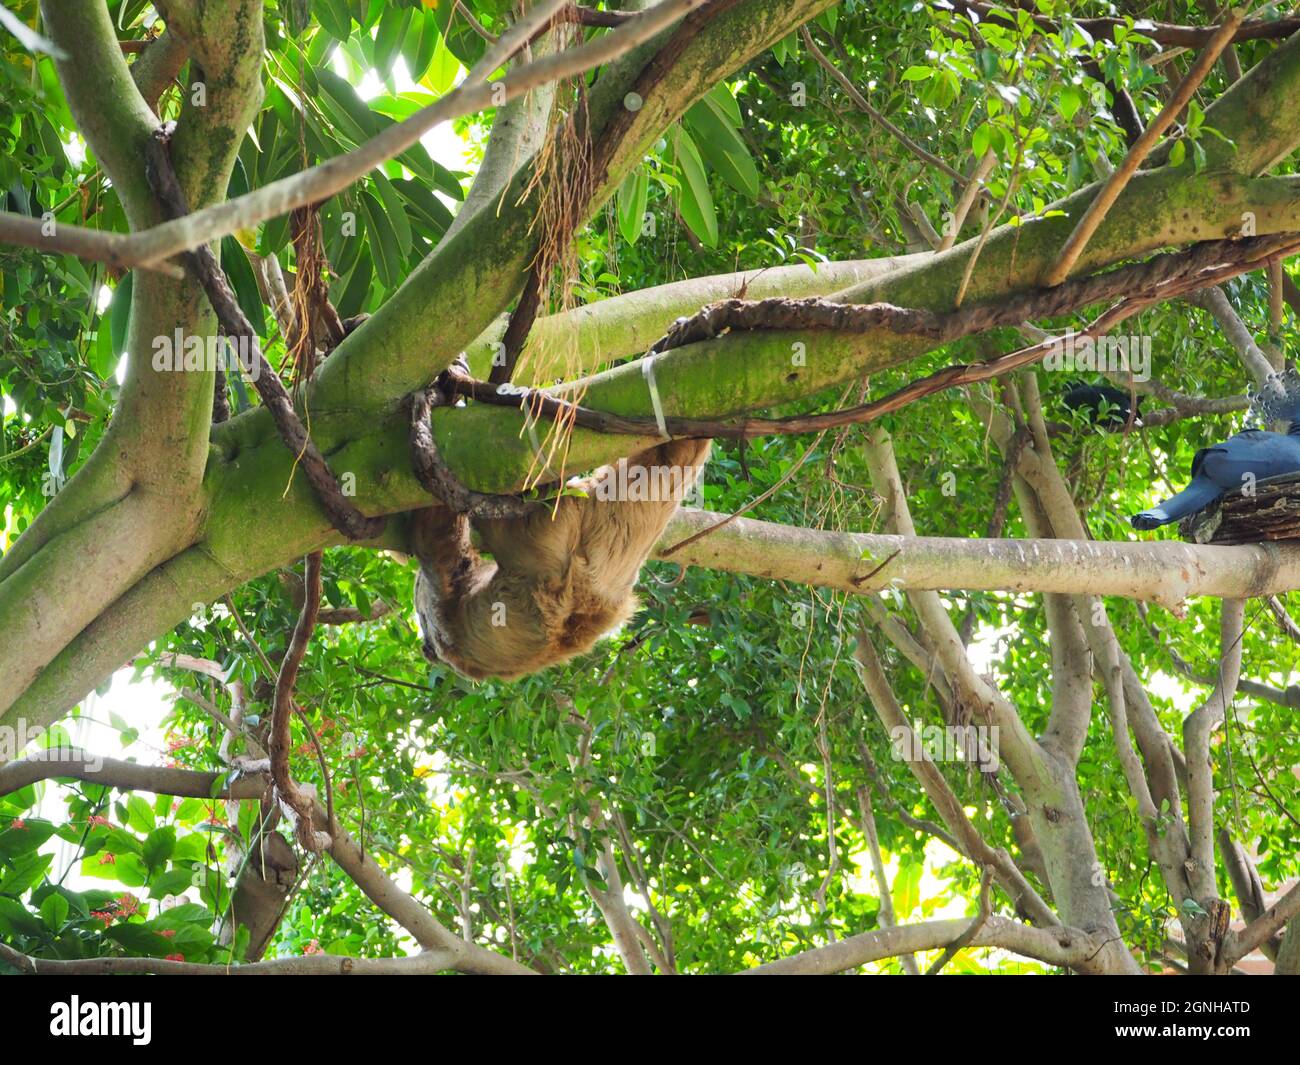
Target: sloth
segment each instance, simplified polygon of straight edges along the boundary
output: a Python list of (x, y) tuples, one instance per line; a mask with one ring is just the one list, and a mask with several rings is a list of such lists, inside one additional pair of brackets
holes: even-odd
[[(640, 569), (687, 492), (699, 476), (710, 449), (709, 440), (677, 440), (661, 444), (601, 469), (576, 484), (583, 494), (562, 496), (554, 506), (541, 506), (521, 519), (472, 519), (439, 505), (416, 512), (410, 543), (419, 563), (414, 597), (427, 659), (443, 662), (468, 679), (517, 679), (579, 655), (628, 619), (638, 605), (633, 589)], [(472, 530), (489, 559), (482, 557), (471, 541)]]

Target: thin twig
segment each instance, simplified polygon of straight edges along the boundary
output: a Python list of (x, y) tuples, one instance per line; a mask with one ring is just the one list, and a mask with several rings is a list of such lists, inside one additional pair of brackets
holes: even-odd
[(849, 78), (829, 61), (813, 40), (806, 25), (800, 27), (800, 35), (813, 58), (840, 84), (855, 105), (885, 129), (917, 157), (959, 183), (964, 184), (968, 181), (964, 175), (916, 142), (869, 103)]
[(957, 953), (972, 942), (987, 922), (991, 914), (991, 884), (993, 872), (992, 866), (985, 866), (981, 879), (979, 912), (965, 932), (946, 948), (941, 956), (926, 971), (925, 976), (937, 975)]
[[(300, 843), (313, 854), (333, 846), (330, 834), (313, 828), (314, 799), (292, 777), (289, 761), (291, 742), (291, 721), (294, 710), (294, 688), (301, 663), (310, 641), (320, 606), (322, 553), (318, 551), (307, 556), (304, 583), (304, 603), (277, 676), (273, 701), (272, 726), (269, 741), (272, 775), (277, 791), (296, 816), (295, 833)], [(331, 815), (326, 819), (333, 828)]]
[(723, 519), (679, 541), (660, 553), (662, 558), (667, 558), (678, 550), (691, 544), (727, 525), (742, 515), (768, 499), (788, 482), (816, 450), (824, 437), (827, 430), (823, 430), (779, 480), (759, 495), (750, 500)]

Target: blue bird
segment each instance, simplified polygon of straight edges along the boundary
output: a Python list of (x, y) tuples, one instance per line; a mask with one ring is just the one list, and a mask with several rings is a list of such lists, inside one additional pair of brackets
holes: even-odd
[(1300, 377), (1293, 370), (1270, 377), (1264, 392), (1256, 396), (1251, 406), (1264, 422), (1285, 421), (1290, 425), (1286, 434), (1257, 429), (1247, 429), (1234, 435), (1222, 444), (1197, 450), (1192, 463), (1192, 479), (1188, 487), (1157, 506), (1131, 516), (1131, 523), (1138, 530), (1149, 530), (1178, 520), (1213, 503), (1229, 491), (1241, 488), (1247, 483), (1300, 471)]

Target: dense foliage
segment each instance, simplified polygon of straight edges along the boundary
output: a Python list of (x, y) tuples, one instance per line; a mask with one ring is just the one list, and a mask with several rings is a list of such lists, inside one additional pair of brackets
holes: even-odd
[[(641, 578), (642, 609), (623, 631), (571, 665), (514, 683), (471, 683), (422, 659), (410, 604), (411, 565), (402, 555), (337, 547), (325, 554), (325, 604), (378, 620), (320, 628), (305, 661), (297, 696), (318, 739), (341, 819), (390, 873), (447, 924), (545, 971), (610, 972), (620, 967), (595, 901), (614, 854), (632, 904), (671, 965), (684, 972), (732, 971), (877, 927), (881, 902), (868, 860), (867, 821), (877, 824), (897, 921), (977, 913), (980, 869), (933, 841), (918, 822), (935, 816), (868, 705), (851, 656), (859, 628), (871, 624), (859, 598), (770, 580), (652, 562)], [(913, 213), (941, 232), (961, 187), (854, 105), (795, 33), (711, 92), (672, 126), (579, 237), (569, 300), (589, 302), (689, 277), (792, 263), (894, 255), (926, 247)], [(1111, 13), (1112, 4), (1038, 3), (1062, 30), (984, 20), (978, 33), (946, 4), (843, 2), (808, 25), (813, 41), (883, 114), (929, 152), (965, 172), (991, 147), (999, 160), (962, 236), (1041, 213), (1122, 158), (1126, 145), (1092, 61), (1151, 118), (1185, 65), (1143, 35), (1141, 16), (1203, 24), (1198, 3), (1126, 5), (1133, 27), (1110, 41), (1073, 28), (1073, 17)], [(111, 954), (223, 961), (242, 944), (218, 945), (213, 932), (231, 902), (227, 841), (255, 832), (257, 803), (160, 797), (74, 782), (52, 822), (32, 815), (49, 783), (0, 797), (0, 938), (33, 957), (74, 958)], [(240, 150), (231, 195), (348, 149), (447, 89), (485, 45), (450, 3), (277, 0), (266, 4), (265, 101)], [(8, 548), (94, 448), (115, 408), (132, 278), (97, 264), (0, 247), (0, 548)], [(297, 613), (301, 569), (268, 574), (196, 613), (134, 661), (136, 673), (164, 676), (178, 693), (169, 720), (175, 765), (221, 773), (222, 726), (200, 704), (229, 709), (231, 685), (246, 685), (255, 732)], [(343, 316), (378, 308), (439, 240), (472, 177), (413, 148), (323, 209), (332, 298)], [(49, 59), (6, 34), (0, 54), (0, 186), (8, 210), (124, 232), (122, 207), (74, 125)], [(880, 520), (857, 429), (716, 446), (703, 489), (706, 507), (726, 514), (762, 496), (750, 516), (797, 526), (871, 532)], [(1182, 483), (1194, 450), (1240, 426), (1241, 413), (1176, 420), (1132, 434), (1097, 432), (1059, 405), (1067, 380), (1040, 367), (1036, 375), (1059, 464), (1093, 538), (1132, 539), (1126, 517)], [(886, 420), (920, 535), (986, 535), (1003, 466), (976, 407), (1006, 396), (977, 389), (937, 394)], [(1221, 823), (1250, 845), (1270, 888), (1298, 875), (1299, 749), (1289, 707), (1240, 693), (1216, 749)], [(1080, 788), (1125, 939), (1145, 964), (1161, 965), (1169, 922), (1181, 907), (1156, 874), (1102, 714), (1096, 712), (1079, 770)], [(1171, 732), (1209, 688), (1175, 668), (1213, 679), (1219, 657), (1217, 601), (1194, 600), (1184, 617), (1122, 600), (1107, 604), (1121, 640)], [(1035, 733), (1047, 723), (1053, 666), (1041, 596), (955, 592), (946, 598), (956, 622), (973, 612), (975, 656)], [(312, 951), (384, 958), (413, 947), (338, 868), (324, 861), (305, 866), (268, 956)], [(1129, 328), (1152, 341), (1155, 378), (1175, 391), (1210, 398), (1244, 394), (1249, 380), (1205, 310), (1177, 301), (1145, 311)], [(278, 257), (292, 284), (294, 256), (287, 216), (222, 241), (222, 259), (275, 364), (285, 358), (283, 339), (255, 281), (249, 255)], [(783, 413), (827, 409), (890, 390), (934, 368), (1017, 347), (1013, 329), (957, 342), (851, 389), (792, 403)], [(1300, 656), (1262, 601), (1248, 604), (1243, 675), (1285, 692)], [(1009, 798), (979, 771), (946, 765), (949, 782), (989, 842), (1018, 854)], [(1268, 337), (1268, 285), (1255, 274), (1227, 286), (1231, 301), (1259, 339), (1290, 350), (1296, 320)], [(942, 721), (928, 677), (877, 640), (908, 718)], [(1187, 113), (1181, 149), (1192, 161), (1215, 132), (1201, 124), (1202, 106), (1227, 84), (1216, 69)], [(123, 40), (147, 38), (157, 14), (144, 0), (108, 0)], [(1036, 965), (998, 952), (967, 951), (948, 970), (1022, 971)], [(72, 890), (52, 864), (56, 839), (77, 847), (77, 870), (104, 890)], [(300, 730), (294, 771), (325, 789), (315, 749)], [(176, 652), (220, 663), (224, 684), (168, 665)], [(475, 0), (466, 5), (489, 32), (502, 29), (509, 4)], [(457, 124), (475, 159), (493, 122), (490, 113)], [(879, 607), (914, 627), (907, 600), (898, 590), (878, 596)], [(1244, 68), (1276, 45), (1258, 40), (1237, 47)], [(7, 5), (28, 26), (38, 25), (34, 2)], [(1005, 535), (1028, 534), (1013, 504)], [(159, 104), (164, 119), (178, 108), (179, 86)], [(348, 211), (362, 240), (343, 237)]]

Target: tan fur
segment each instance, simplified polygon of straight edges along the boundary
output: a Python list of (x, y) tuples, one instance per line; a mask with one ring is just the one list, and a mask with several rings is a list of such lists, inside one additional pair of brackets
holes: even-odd
[(627, 459), (628, 483), (636, 477), (637, 467), (682, 469), (681, 489), (667, 498), (632, 501), (598, 498), (603, 479), (620, 477), (616, 467), (604, 466), (583, 483), (588, 497), (565, 496), (557, 504), (517, 520), (483, 520), (473, 523), (488, 561), (471, 545), (469, 520), (436, 506), (416, 514), (411, 546), (421, 564), (415, 587), (415, 602), (422, 629), (426, 657), (440, 659), (467, 677), (512, 679), (533, 673), (587, 651), (598, 639), (624, 622), (638, 606), (633, 591), (640, 568), (708, 456), (710, 441), (670, 441)]

